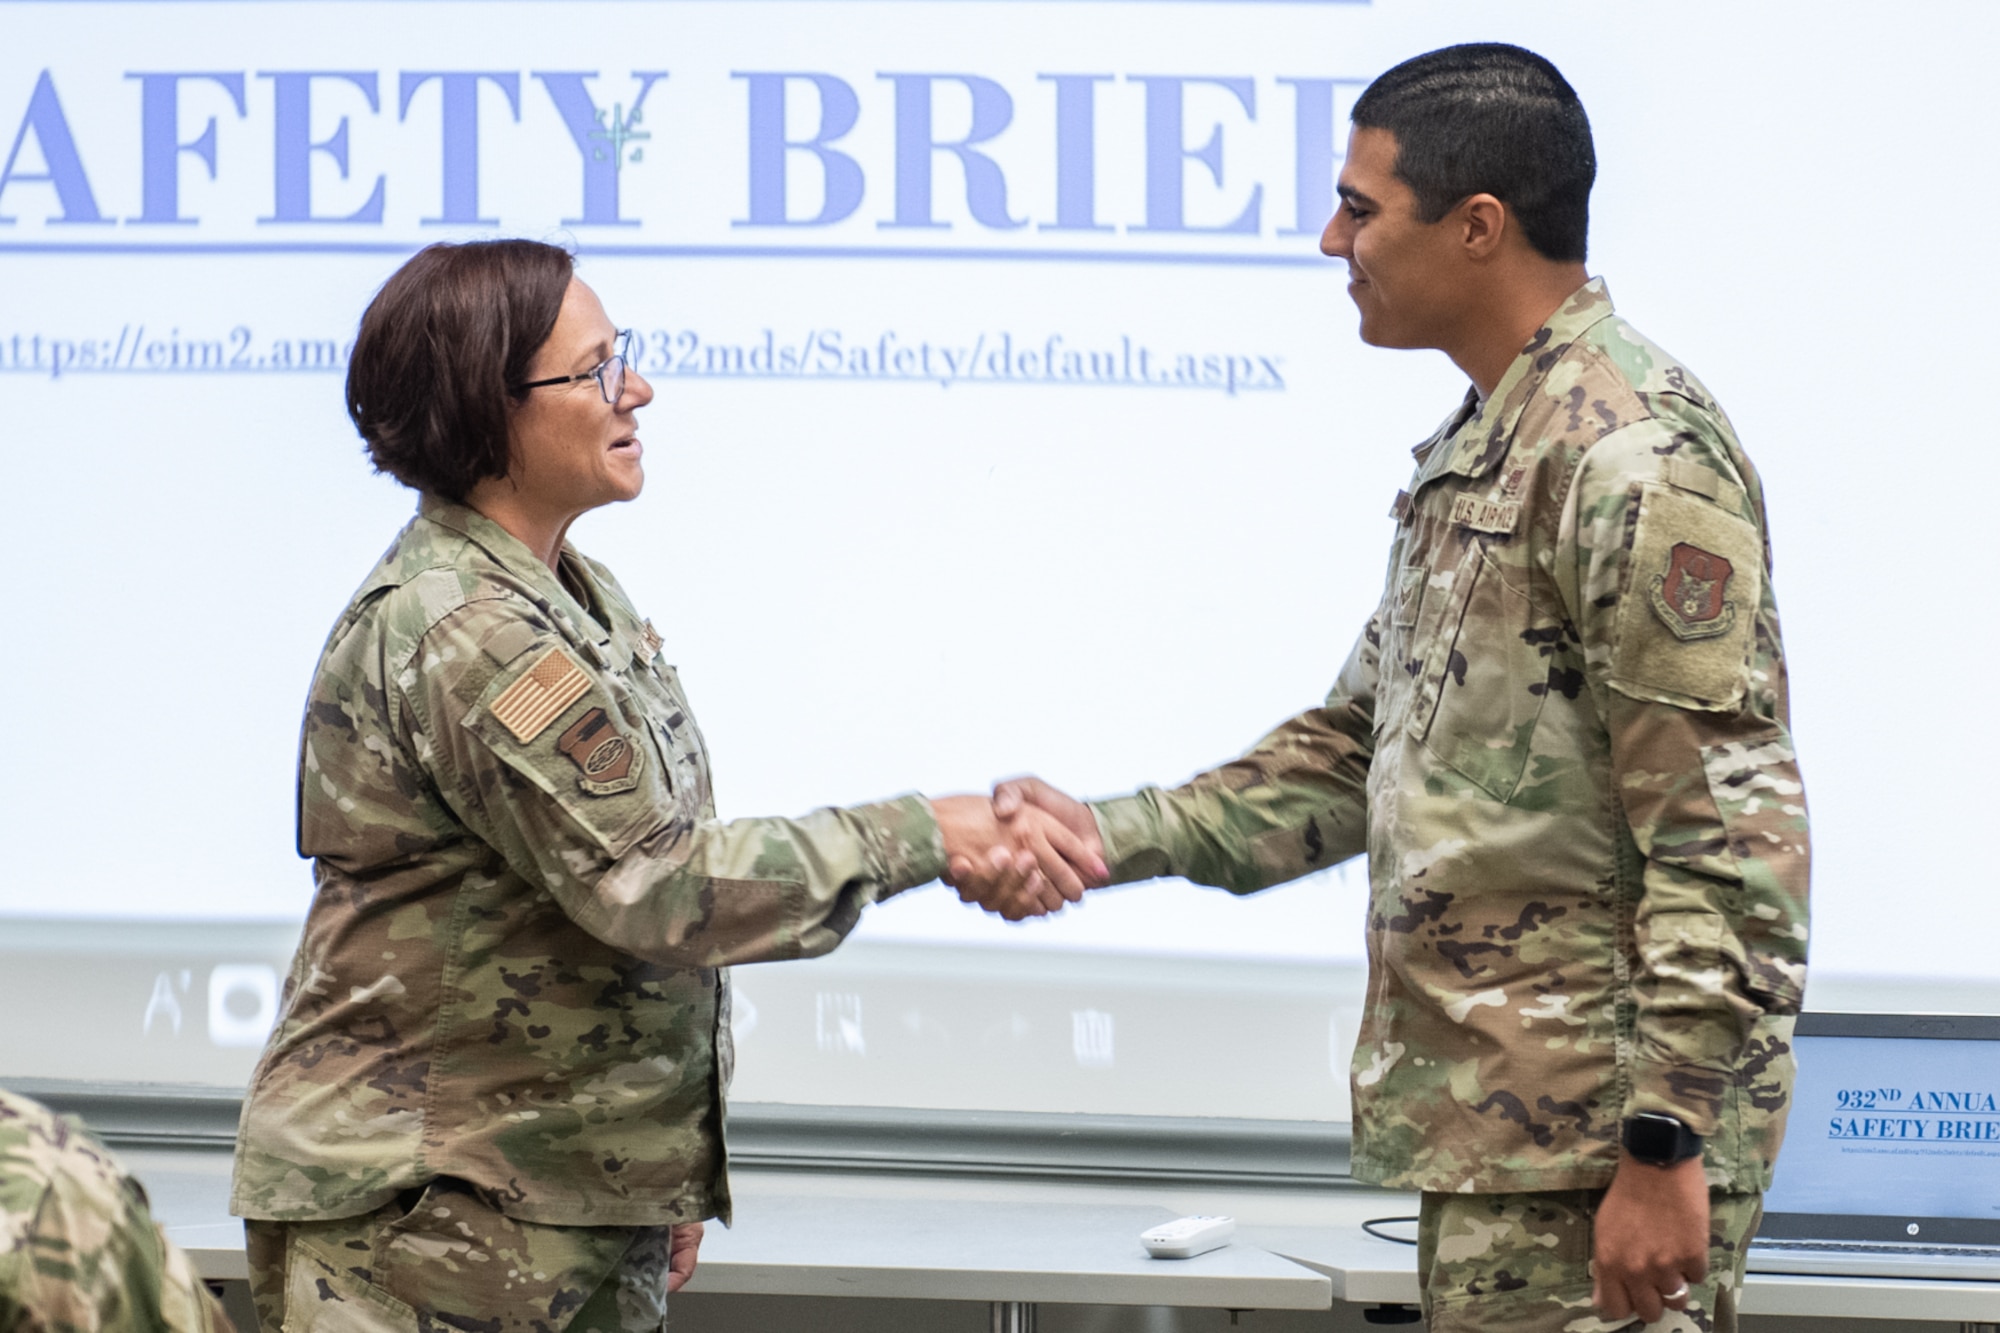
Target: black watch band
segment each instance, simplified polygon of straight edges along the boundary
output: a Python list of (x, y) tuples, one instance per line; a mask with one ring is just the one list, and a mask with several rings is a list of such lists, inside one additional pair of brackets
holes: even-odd
[(1676, 1117), (1659, 1113), (1641, 1112), (1628, 1117), (1623, 1124), (1622, 1147), (1634, 1160), (1654, 1167), (1666, 1167), (1700, 1156), (1703, 1149), (1703, 1139)]

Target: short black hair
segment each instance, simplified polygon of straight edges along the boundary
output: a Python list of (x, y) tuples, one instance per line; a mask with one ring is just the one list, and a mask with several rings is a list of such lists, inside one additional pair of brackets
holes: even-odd
[(362, 317), (346, 380), (347, 409), (377, 469), (415, 489), (458, 502), (483, 478), (506, 476), (509, 464), (508, 414), (525, 394), (519, 387), (534, 355), (552, 331), (573, 275), (574, 257), (562, 248), (534, 241), (513, 239), (430, 245), (413, 256), (378, 291)]
[(1586, 257), (1589, 193), (1595, 176), (1595, 155), (1587, 116), (1576, 93), (1550, 61), (1523, 48), (1499, 42), (1451, 46), (1404, 61), (1375, 79), (1355, 102), (1350, 120), (1356, 127), (1389, 130), (1397, 142), (1396, 175), (1415, 192), (1419, 219), (1437, 222), (1458, 202), (1476, 193), (1491, 193), (1513, 212), (1533, 249), (1549, 260), (1582, 262)]

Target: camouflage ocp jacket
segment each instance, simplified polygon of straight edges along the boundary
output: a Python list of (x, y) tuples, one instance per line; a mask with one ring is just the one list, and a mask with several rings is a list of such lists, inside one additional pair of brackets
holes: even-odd
[(608, 570), (564, 547), (560, 578), (513, 537), (471, 509), (427, 497), (336, 624), (317, 669), (302, 726), (298, 850), (313, 858), (317, 887), (271, 1039), (252, 1079), (239, 1133), (232, 1207), (240, 1217), (285, 1221), (357, 1216), (440, 1174), (469, 1180), (522, 1220), (563, 1225), (661, 1225), (730, 1213), (721, 1119), (731, 1057), (726, 964), (823, 954), (846, 936), (867, 904), (937, 877), (944, 855), (930, 807), (919, 797), (789, 819), (715, 820), (707, 754), (674, 670)]
[(1688, 372), (1616, 317), (1601, 281), (1578, 290), (1531, 340), (1483, 404), (1474, 393), (1425, 445), (1410, 490), (1398, 497), (1386, 592), (1323, 706), (1293, 717), (1243, 757), (1169, 792), (1151, 788), (1095, 807), (1118, 880), (1173, 874), (1245, 894), (1367, 852), (1369, 990), (1352, 1067), (1354, 1175), (1404, 1189), (1495, 1192), (1603, 1187), (1616, 1169), (1620, 1121), (1638, 1110), (1676, 1115), (1705, 1137), (1710, 1183), (1735, 1190), (1765, 1189), (1781, 1138), (1791, 1082), (1790, 1033), (1805, 977), (1808, 847), (1805, 801), (1788, 728), (1785, 673), (1759, 480), (1715, 401)]
[(24, 1097), (0, 1089), (0, 1328), (13, 1333), (63, 1333), (68, 1330), (129, 1330), (147, 1333), (231, 1333), (231, 1326), (184, 1253), (168, 1239), (151, 1214), (145, 1192), (101, 1144), (78, 1123)]

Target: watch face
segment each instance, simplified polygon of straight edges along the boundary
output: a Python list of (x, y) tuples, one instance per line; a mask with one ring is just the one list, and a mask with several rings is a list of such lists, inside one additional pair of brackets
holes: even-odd
[(1623, 1146), (1635, 1159), (1649, 1164), (1666, 1165), (1691, 1157), (1700, 1151), (1700, 1141), (1679, 1121), (1669, 1116), (1642, 1112), (1627, 1119), (1624, 1130)]

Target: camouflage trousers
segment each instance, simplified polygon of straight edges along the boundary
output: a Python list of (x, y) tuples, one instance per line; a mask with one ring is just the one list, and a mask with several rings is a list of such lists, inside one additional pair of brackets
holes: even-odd
[(1429, 1333), (1608, 1333), (1615, 1328), (1663, 1333), (1737, 1333), (1738, 1303), (1748, 1242), (1762, 1217), (1762, 1195), (1711, 1192), (1709, 1272), (1705, 1282), (1694, 1284), (1686, 1311), (1669, 1311), (1656, 1323), (1644, 1324), (1636, 1317), (1611, 1322), (1600, 1317), (1591, 1304), (1594, 1212), (1604, 1193), (1602, 1189), (1512, 1194), (1422, 1194), (1420, 1206), (1418, 1274)]
[(332, 1221), (287, 1222), (245, 1221), (253, 1298), (264, 1333), (613, 1333), (660, 1333), (665, 1319), (670, 1227), (556, 1227), (508, 1218), (465, 1182), (439, 1177), (413, 1199), (407, 1195), (367, 1215)]

